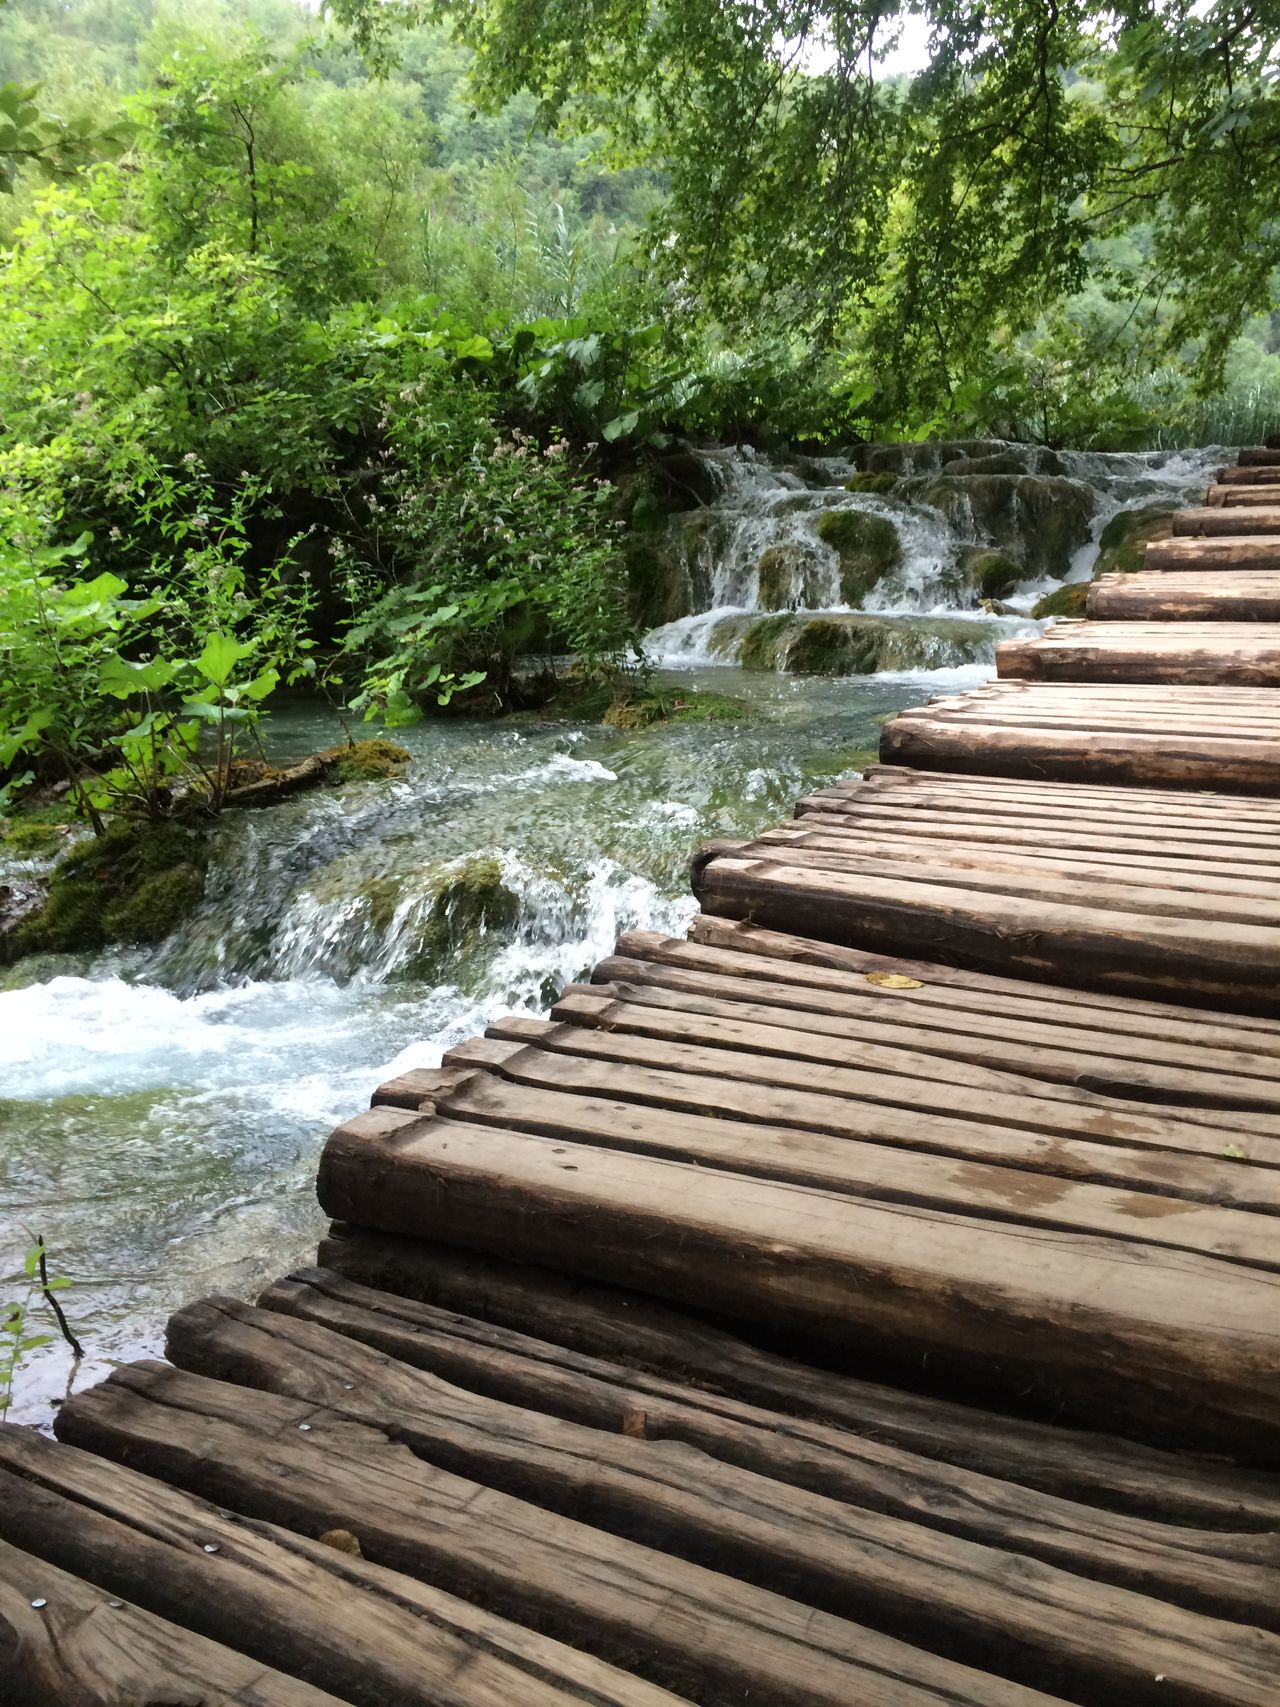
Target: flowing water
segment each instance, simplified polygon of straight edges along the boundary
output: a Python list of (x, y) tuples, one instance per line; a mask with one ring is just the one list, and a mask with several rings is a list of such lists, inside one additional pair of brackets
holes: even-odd
[[(550, 718), (435, 720), (400, 735), (414, 757), (402, 778), (303, 796), (266, 812), (231, 814), (219, 830), (204, 904), (160, 947), (20, 964), (0, 994), (0, 1275), (16, 1275), (29, 1231), (40, 1231), (75, 1286), (63, 1298), (89, 1352), (76, 1381), (98, 1378), (113, 1360), (158, 1353), (163, 1318), (183, 1300), (218, 1289), (243, 1294), (311, 1255), (323, 1223), (312, 1194), (317, 1153), (328, 1128), (364, 1105), (378, 1080), (410, 1065), (427, 1065), (503, 1011), (539, 1012), (632, 926), (681, 931), (694, 910), (686, 885), (689, 854), (708, 836), (746, 836), (788, 812), (796, 796), (858, 768), (888, 714), (939, 691), (975, 684), (990, 673), (992, 635), (939, 661), (963, 666), (840, 679), (757, 674), (706, 662), (697, 639), (709, 616), (754, 608), (753, 566), (763, 546), (805, 533), (822, 507), (881, 503), (839, 489), (850, 468), (833, 457), (783, 465), (745, 452), (714, 452), (723, 494), (709, 512), (716, 550), (701, 559), (705, 610), (654, 636), (651, 651), (684, 667), (668, 681), (735, 695), (750, 708), (744, 720), (622, 731)], [(1078, 458), (1072, 474), (1098, 489), (1100, 523), (1120, 505), (1194, 494), (1212, 457)], [(512, 911), (505, 922), (441, 948), (431, 910), (443, 880), (479, 855), (498, 862)], [(901, 524), (910, 536), (894, 607), (928, 623), (940, 610), (939, 571), (961, 539), (937, 513), (917, 510)], [(13, 1417), (46, 1423), (70, 1373), (63, 1347), (37, 1352), (18, 1376)], [(296, 706), (272, 722), (273, 757), (283, 760), (335, 742), (343, 733), (323, 707)], [(1094, 552), (1084, 548), (1072, 573), (1087, 574)], [(0, 1303), (21, 1289), (0, 1280)]]

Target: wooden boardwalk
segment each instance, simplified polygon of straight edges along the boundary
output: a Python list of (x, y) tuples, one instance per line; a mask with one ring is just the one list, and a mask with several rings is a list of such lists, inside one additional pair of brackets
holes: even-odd
[(390, 1081), (326, 1145), (317, 1189), (334, 1223), (313, 1267), (282, 1278), (254, 1304), (218, 1297), (189, 1305), (169, 1323), (166, 1361), (129, 1365), (61, 1407), (54, 1440), (0, 1427), (0, 1703), (371, 1707), (729, 1707), (1277, 1707), (1280, 1668), (1280, 693), (1276, 693), (1280, 502), (1280, 441), (1244, 455), (1136, 574), (1097, 583), (1086, 620), (1001, 649), (996, 683), (899, 714), (866, 776), (801, 799), (794, 818), (744, 844), (711, 844), (693, 862), (702, 911), (683, 940), (634, 931), (543, 1019), (508, 1015), (427, 1069)]

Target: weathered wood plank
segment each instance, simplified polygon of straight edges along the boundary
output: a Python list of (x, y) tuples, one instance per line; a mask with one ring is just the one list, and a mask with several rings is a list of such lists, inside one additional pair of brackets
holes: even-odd
[(422, 1459), (385, 1433), (314, 1404), (258, 1391), (246, 1405), (246, 1389), (154, 1364), (129, 1366), (62, 1406), (56, 1427), (61, 1437), (150, 1472), (249, 1516), (312, 1534), (339, 1527), (355, 1534), (365, 1557), (550, 1633), (698, 1697), (748, 1701), (753, 1691), (782, 1707), (943, 1707), (1036, 1707), (1046, 1699), (1036, 1691), (948, 1662), (911, 1644), (537, 1506)]
[[(468, 1390), (630, 1439), (679, 1441), (735, 1466), (855, 1505), (1014, 1551), (1188, 1606), (1274, 1629), (1278, 1620), (1274, 1574), (1280, 1559), (1280, 1538), (1191, 1528), (1105, 1512), (941, 1463), (883, 1442), (753, 1405), (447, 1310), (360, 1285), (332, 1271), (310, 1268), (276, 1283), (259, 1300), (262, 1306), (320, 1324)], [(1231, 1561), (1225, 1581), (1215, 1575), (1222, 1560)], [(1051, 1449), (1058, 1436), (1045, 1430), (1045, 1446)]]
[(1089, 586), (1085, 612), (1090, 619), (1125, 620), (1177, 620), (1193, 618), (1251, 622), (1280, 620), (1280, 568), (1267, 577), (1259, 572), (1225, 571), (1207, 580), (1202, 576), (1161, 572), (1103, 575)]
[(1180, 537), (1149, 542), (1144, 550), (1143, 571), (1183, 570), (1212, 573), (1222, 569), (1251, 568), (1269, 569), (1280, 568), (1280, 541), (1274, 537), (1274, 529), (1265, 534), (1259, 530), (1230, 535), (1194, 536), (1184, 532)]
[[(1246, 1692), (1256, 1691), (1266, 1660), (1280, 1670), (1280, 1639), (1239, 1625), (1278, 1621), (1275, 1567), (1208, 1558), (1179, 1591), (1210, 1596), (1212, 1616), (1041, 1563), (1030, 1573), (1022, 1556), (786, 1483), (669, 1440), (613, 1434), (467, 1391), (308, 1320), (217, 1298), (180, 1311), (169, 1324), (169, 1353), (184, 1368), (325, 1408), (313, 1433), (330, 1418), (382, 1427), (428, 1461), (566, 1517), (582, 1518), (623, 1537), (640, 1535), (671, 1553), (757, 1584), (785, 1583), (792, 1595), (839, 1617), (853, 1610), (874, 1626), (1012, 1677), (1095, 1695), (1147, 1682), (1170, 1649), (1179, 1651), (1171, 1672), (1193, 1700), (1231, 1701), (1212, 1675), (1225, 1669)], [(1102, 1623), (1109, 1640), (1100, 1654), (1095, 1632)]]
[(577, 1352), (614, 1360), (639, 1379), (647, 1372), (670, 1377), (779, 1414), (821, 1422), (982, 1474), (1113, 1510), (1206, 1528), (1252, 1531), (1280, 1528), (1280, 1486), (1276, 1478), (1157, 1449), (1092, 1430), (1086, 1433), (875, 1383), (860, 1372), (837, 1371), (762, 1348), (706, 1318), (642, 1294), (589, 1283), (576, 1276), (458, 1249), (339, 1225), (320, 1246), (325, 1266), (364, 1284), (572, 1348)]
[[(923, 961), (874, 954), (699, 915), (692, 921), (687, 941), (651, 932), (628, 932), (618, 939), (617, 954), (642, 960), (723, 973), (746, 980), (777, 981), (789, 990), (874, 997), (878, 1012), (925, 1010), (923, 1017), (932, 1023), (935, 1010), (969, 1019), (974, 1025), (1009, 1032), (1026, 1024), (1085, 1029), (1096, 1051), (1105, 1037), (1118, 1052), (1143, 1061), (1169, 1058), (1190, 1044), (1184, 1056), (1189, 1067), (1229, 1060), (1247, 1074), (1269, 1077), (1280, 1068), (1280, 1023), (1250, 1018), (1242, 1021), (1207, 1010), (1044, 986)], [(893, 988), (871, 981), (869, 975), (896, 972), (919, 981), (919, 987)]]
[(788, 1012), (790, 1024), (814, 1025), (877, 1042), (901, 1041), (906, 1047), (1123, 1098), (1144, 1094), (1171, 1107), (1280, 1109), (1280, 1062), (1274, 1054), (1250, 1053), (1242, 1036), (1233, 1040), (1240, 1047), (1217, 1047), (1162, 1035), (1139, 1037), (1100, 1026), (1073, 1023), (1070, 1012), (1057, 1019), (1016, 1018), (982, 1008), (971, 999), (958, 1004), (946, 986), (901, 990), (850, 977), (841, 988), (770, 978), (763, 967), (750, 976), (736, 957), (672, 939), (670, 955), (636, 940), (634, 932), (617, 945), (630, 952), (607, 957), (594, 970), (592, 983), (626, 987), (630, 999), (642, 999), (639, 989), (658, 989), (685, 997), (766, 1005), (773, 1013)]
[(457, 1242), (676, 1297), (845, 1344), (876, 1345), (903, 1359), (920, 1354), (971, 1372), (977, 1361), (991, 1378), (1074, 1389), (1076, 1406), (1100, 1418), (1121, 1416), (1145, 1436), (1207, 1441), (1265, 1464), (1280, 1460), (1280, 1280), (1271, 1274), (1195, 1255), (1084, 1235), (1041, 1231), (883, 1204), (583, 1145), (569, 1155), (553, 1140), (475, 1126), (460, 1145), (449, 1122), (378, 1108), (336, 1129), (322, 1155), (318, 1194), (327, 1213), (383, 1231)]
[(1176, 512), (1172, 519), (1173, 536), (1193, 538), (1270, 535), (1280, 532), (1280, 504), (1272, 506), (1231, 509), (1220, 507), (1207, 507)]
[(678, 1698), (590, 1656), (487, 1613), (453, 1596), (293, 1531), (232, 1514), (107, 1459), (11, 1426), (0, 1428), (0, 1538), (108, 1591), (196, 1633), (366, 1707), (508, 1707), (673, 1707)]
[[(1141, 1036), (1156, 1027), (1169, 1038), (1232, 1047), (1246, 1035), (1249, 1050), (1275, 1054), (1280, 1031), (1276, 1020), (1123, 996), (1102, 990), (1052, 986), (898, 954), (885, 954), (759, 927), (751, 923), (698, 914), (689, 924), (689, 942), (755, 958), (767, 967), (767, 975), (826, 982), (833, 974), (863, 976), (871, 972), (901, 972), (920, 979), (932, 994), (951, 988), (960, 1000), (973, 999), (994, 1016), (1061, 1015), (1070, 1023), (1096, 1023)], [(913, 992), (895, 991), (895, 999), (917, 999)]]
[(981, 969), (1018, 972), (1058, 983), (1072, 982), (1137, 994), (1208, 1002), (1274, 1017), (1280, 1010), (1280, 926), (1195, 919), (1146, 911), (1138, 901), (1127, 905), (1105, 890), (1094, 905), (965, 888), (961, 882), (930, 882), (817, 870), (785, 860), (715, 853), (703, 863), (694, 862), (694, 887), (703, 911), (869, 949), (942, 957)]
[(997, 674), (1002, 678), (1184, 683), (1197, 684), (1280, 686), (1280, 629), (1268, 624), (1233, 623), (1090, 622), (1086, 619), (1061, 618), (1042, 637), (1008, 639), (997, 646)]
[(1267, 485), (1280, 483), (1280, 466), (1234, 466), (1223, 468), (1217, 472), (1216, 479), (1219, 484)]
[(0, 1539), (0, 1700), (15, 1707), (116, 1707), (136, 1703), (154, 1707), (339, 1707), (339, 1697), (270, 1669), (244, 1655), (147, 1613)]

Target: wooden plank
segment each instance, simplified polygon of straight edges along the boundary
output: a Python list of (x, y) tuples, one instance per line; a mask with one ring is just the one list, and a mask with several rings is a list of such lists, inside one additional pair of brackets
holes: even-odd
[(1217, 472), (1216, 479), (1218, 483), (1232, 485), (1266, 485), (1280, 483), (1280, 466), (1235, 466), (1223, 468)]
[[(1210, 1596), (1212, 1616), (1041, 1563), (1029, 1574), (1022, 1556), (790, 1484), (670, 1440), (611, 1433), (465, 1390), (312, 1321), (221, 1299), (191, 1306), (172, 1318), (167, 1343), (180, 1367), (321, 1407), (319, 1430), (331, 1419), (383, 1427), (423, 1458), (563, 1516), (587, 1513), (598, 1526), (622, 1536), (638, 1533), (675, 1555), (757, 1582), (785, 1582), (796, 1597), (839, 1617), (854, 1607), (874, 1626), (985, 1665), (1015, 1680), (1098, 1694), (1147, 1683), (1172, 1647), (1179, 1651), (1171, 1670), (1192, 1700), (1225, 1701), (1223, 1669), (1247, 1692), (1256, 1692), (1267, 1661), (1280, 1672), (1280, 1639), (1245, 1625), (1278, 1622), (1275, 1568), (1221, 1559), (1190, 1566), (1180, 1591)], [(1105, 1623), (1109, 1640), (1100, 1650), (1095, 1630)], [(1013, 1578), (1019, 1580), (1016, 1601), (1005, 1600)]]
[(997, 672), (1002, 678), (1113, 681), (1280, 686), (1280, 629), (1273, 625), (1225, 622), (1210, 624), (1145, 622), (1141, 623), (1101, 622), (1062, 618), (1040, 637), (1008, 639), (997, 646)]
[[(475, 1393), (604, 1431), (615, 1438), (678, 1442), (740, 1468), (859, 1507), (1016, 1552), (1203, 1611), (1276, 1628), (1275, 1572), (1280, 1553), (1278, 1538), (1190, 1528), (1108, 1513), (955, 1467), (832, 1427), (753, 1405), (447, 1310), (363, 1286), (325, 1269), (307, 1269), (274, 1284), (259, 1301), (262, 1307), (314, 1322)], [(1225, 1579), (1215, 1574), (1226, 1560)]]
[[(1206, 1197), (1196, 1164), (1171, 1170), (1176, 1178), (1167, 1186), (1160, 1163), (1145, 1173), (1129, 1155), (1124, 1187), (1069, 1183), (1061, 1166), (1052, 1185), (1035, 1169), (1019, 1170), (1016, 1157), (1002, 1155), (996, 1165), (927, 1152), (928, 1132), (911, 1148), (858, 1141), (827, 1131), (811, 1134), (785, 1123), (740, 1122), (704, 1111), (674, 1115), (658, 1107), (668, 1083), (640, 1084), (637, 1101), (625, 1100), (638, 1074), (609, 1087), (613, 1074), (589, 1071), (580, 1077), (605, 1085), (584, 1095), (531, 1089), (480, 1070), (428, 1091), (434, 1114), (457, 1122), (456, 1141), (465, 1143), (469, 1126), (476, 1123), (694, 1163), (742, 1174), (845, 1193), (865, 1200), (916, 1205), (952, 1214), (1079, 1231), (1219, 1255), (1271, 1269), (1280, 1267), (1280, 1239), (1270, 1218), (1278, 1212), (1276, 1175), (1254, 1168), (1227, 1204), (1259, 1197), (1269, 1213), (1249, 1213)], [(1147, 1202), (1151, 1196), (1182, 1198), (1182, 1208)], [(1203, 1174), (1224, 1171), (1220, 1163), (1207, 1163)], [(419, 1097), (417, 1108), (426, 1113), (427, 1097)], [(536, 1079), (539, 1062), (525, 1068)], [(1116, 1164), (1104, 1158), (1096, 1172)], [(575, 1076), (572, 1062), (562, 1080)]]
[[(1179, 511), (1171, 518), (1174, 537), (1195, 538), (1268, 535), (1280, 532), (1280, 504), (1273, 506), (1236, 509), (1209, 507)], [(1151, 549), (1149, 545), (1144, 562), (1149, 562)]]
[[(1221, 838), (1224, 817), (1231, 818), (1233, 842), (1261, 839), (1273, 847), (1280, 827), (1280, 801), (1260, 798), (1242, 800), (1222, 792), (1145, 789), (1138, 796), (1126, 788), (1102, 784), (1065, 784), (1042, 778), (994, 779), (978, 776), (964, 779), (902, 767), (874, 763), (858, 779), (835, 785), (822, 796), (861, 799), (878, 795), (890, 797), (894, 807), (944, 798), (949, 809), (978, 803), (984, 811), (1022, 812), (1039, 817), (1078, 818), (1117, 832), (1134, 824), (1149, 824), (1163, 831), (1171, 827)], [(1077, 684), (1066, 687), (1051, 684), (995, 683), (975, 697), (1004, 704), (1051, 705), (1058, 696), (1076, 694)], [(927, 714), (928, 707), (910, 708), (898, 715)], [(1186, 690), (1187, 694), (1236, 692), (1236, 690)], [(1183, 705), (1181, 714), (1189, 720), (1194, 707)], [(969, 703), (967, 695), (943, 703)]]
[(816, 986), (751, 969), (751, 960), (673, 938), (653, 949), (642, 938), (653, 933), (630, 933), (618, 942), (620, 952), (599, 962), (592, 975), (593, 985), (625, 986), (637, 997), (645, 988), (767, 1007), (771, 1013), (788, 1012), (792, 1024), (820, 1024), (881, 1043), (900, 1038), (910, 1047), (1121, 1097), (1142, 1096), (1174, 1106), (1268, 1109), (1280, 1113), (1280, 1060), (1273, 1054), (1250, 1051), (1247, 1034), (1233, 1037), (1230, 1046), (1212, 1046), (1162, 1032), (1138, 1037), (1098, 1023), (1079, 1023), (1071, 1013), (1046, 1007), (1038, 1017), (1012, 1017), (963, 998), (947, 986), (895, 989), (857, 978)]
[[(807, 1060), (825, 1070), (884, 1076), (883, 1092), (861, 1079), (840, 1079), (846, 1093), (941, 1112), (969, 1112), (997, 1123), (1045, 1131), (1093, 1133), (1113, 1140), (1220, 1153), (1223, 1116), (1218, 1107), (1199, 1105), (1190, 1084), (1177, 1096), (1180, 1107), (1171, 1111), (1152, 1104), (1160, 1100), (1091, 1089), (1033, 1063), (1034, 1045), (1019, 1065), (994, 1053), (979, 1061), (935, 1053), (933, 1035), (885, 1027), (881, 1037), (865, 1021), (852, 1028), (841, 1015), (806, 1014), (756, 1001), (718, 999), (712, 990), (696, 997), (638, 983), (628, 999), (618, 999), (596, 986), (569, 988), (553, 1009), (553, 1022), (515, 1015), (494, 1021), (488, 1035), (526, 1040), (555, 1036), (546, 1046), (584, 1046), (583, 1039), (557, 1037), (555, 1021), (621, 1036), (647, 1036), (682, 1041), (692, 1049), (729, 1049), (737, 1057)], [(1280, 1139), (1280, 1120), (1274, 1111), (1234, 1110), (1231, 1125), (1271, 1142), (1256, 1144), (1259, 1161)], [(1108, 1063), (1084, 1058), (1079, 1077), (1087, 1077), (1090, 1063), (1105, 1073)], [(761, 1065), (748, 1070), (753, 1074), (774, 1073), (778, 1068)], [(995, 1099), (1004, 1101), (999, 1114), (989, 1112)], [(1141, 1069), (1136, 1069), (1135, 1089), (1143, 1089)]]
[(1201, 576), (1162, 572), (1105, 575), (1092, 582), (1086, 600), (1086, 615), (1091, 619), (1181, 620), (1188, 617), (1233, 621), (1280, 621), (1280, 568), (1265, 577), (1259, 572), (1226, 571), (1209, 580)]
[(152, 1707), (339, 1707), (339, 1697), (269, 1669), (237, 1652), (155, 1617), (0, 1539), (0, 1700), (22, 1707), (115, 1707), (135, 1703)]
[[(952, 989), (959, 1001), (971, 1000), (998, 1023), (1000, 1016), (1062, 1017), (1067, 1023), (1099, 1024), (1123, 1033), (1143, 1035), (1155, 1028), (1168, 1038), (1231, 1047), (1245, 1039), (1250, 1050), (1274, 1055), (1280, 1035), (1276, 1020), (1132, 998), (1098, 990), (1044, 985), (924, 959), (876, 952), (761, 928), (750, 923), (700, 914), (691, 921), (688, 934), (691, 943), (731, 951), (739, 965), (744, 957), (753, 957), (767, 966), (767, 975), (821, 981), (865, 974), (896, 971), (920, 979), (931, 995), (943, 1000), (942, 991)], [(894, 991), (895, 999), (916, 1000), (915, 992)]]
[(694, 890), (704, 912), (873, 950), (940, 957), (983, 970), (1010, 971), (1059, 983), (1082, 983), (1126, 993), (1207, 1002), (1273, 1017), (1280, 1013), (1280, 926), (1188, 918), (1121, 903), (1104, 891), (1095, 905), (966, 888), (962, 883), (930, 882), (819, 870), (782, 859), (742, 858), (718, 851), (704, 863), (695, 862)]
[(73, 1397), (59, 1412), (58, 1435), (115, 1459), (138, 1463), (178, 1485), (251, 1517), (310, 1533), (341, 1527), (355, 1534), (365, 1557), (530, 1624), (643, 1674), (657, 1674), (698, 1699), (747, 1699), (752, 1691), (782, 1707), (993, 1707), (1033, 1707), (1046, 1699), (1036, 1691), (949, 1662), (905, 1642), (537, 1506), (420, 1458), (380, 1428), (365, 1426), (305, 1400), (284, 1398), (151, 1364), (138, 1364)]
[(1262, 447), (1250, 447), (1241, 450), (1237, 460), (1240, 467), (1271, 467), (1280, 466), (1280, 449), (1269, 443)]
[(1208, 1442), (1265, 1466), (1280, 1460), (1280, 1281), (1270, 1274), (1205, 1257), (1077, 1234), (1048, 1232), (848, 1199), (829, 1193), (583, 1145), (566, 1152), (555, 1140), (473, 1126), (459, 1146), (447, 1123), (402, 1111), (375, 1109), (336, 1129), (323, 1151), (318, 1188), (323, 1209), (338, 1218), (391, 1233), (437, 1238), (683, 1299), (762, 1323), (971, 1372), (980, 1365), (986, 1379), (1073, 1390), (1075, 1405), (1150, 1437)]
[[(996, 1110), (966, 1090), (949, 1112), (936, 1086), (899, 1079), (871, 1086), (872, 1075), (834, 1066), (817, 1073), (778, 1056), (756, 1061), (746, 1052), (687, 1045), (677, 1053), (650, 1038), (569, 1027), (514, 1016), (489, 1028), (494, 1035), (455, 1046), (447, 1055), (451, 1069), (492, 1071), (520, 1086), (572, 1091), (593, 1100), (606, 1142), (611, 1130), (658, 1138), (659, 1128), (613, 1100), (681, 1111), (683, 1118), (703, 1115), (904, 1148), (1086, 1181), (1265, 1210), (1272, 1209), (1275, 1139), (1236, 1131), (1231, 1155), (1223, 1157), (1220, 1131), (1183, 1119), (1094, 1119), (1057, 1105)], [(456, 1087), (442, 1094), (437, 1070), (416, 1070), (379, 1088), (377, 1103), (422, 1110), (477, 1108), (477, 1093)], [(533, 1126), (540, 1105), (530, 1097), (523, 1120)], [(785, 1140), (780, 1140), (774, 1171), (787, 1166)], [(688, 1142), (689, 1129), (676, 1126), (672, 1143)], [(735, 1134), (726, 1127), (720, 1141), (728, 1144)], [(752, 1136), (738, 1133), (740, 1148)]]
[(1213, 909), (1215, 916), (1255, 918), (1261, 908), (1280, 903), (1280, 865), (1273, 861), (1203, 860), (1190, 855), (1165, 854), (1157, 843), (1144, 861), (1132, 850), (1047, 849), (991, 837), (971, 839), (962, 823), (942, 847), (942, 837), (914, 836), (910, 824), (886, 826), (882, 834), (847, 817), (812, 817), (763, 831), (742, 848), (753, 853), (779, 852), (818, 865), (834, 857), (836, 869), (851, 860), (861, 869), (889, 874), (898, 866), (921, 867), (940, 873), (965, 870), (976, 888), (988, 886), (1054, 894), (1066, 899), (1090, 884), (1187, 894), (1187, 912), (1199, 907)]
[(669, 1707), (679, 1698), (590, 1656), (471, 1606), (467, 1602), (304, 1535), (236, 1515), (111, 1461), (12, 1426), (0, 1428), (0, 1536), (99, 1588), (312, 1684), (323, 1684), (359, 1707), (456, 1707)]
[(862, 1358), (855, 1373), (780, 1355), (692, 1312), (644, 1295), (585, 1282), (579, 1277), (472, 1252), (340, 1226), (321, 1245), (321, 1261), (329, 1268), (371, 1287), (436, 1306), (454, 1316), (465, 1314), (590, 1355), (611, 1359), (639, 1383), (649, 1371), (786, 1416), (824, 1423), (940, 1461), (1107, 1509), (1208, 1529), (1250, 1531), (1280, 1529), (1280, 1485), (1275, 1478), (1180, 1453), (1172, 1454), (1096, 1431), (1078, 1432), (1013, 1413), (1001, 1414), (868, 1379)]
[[(895, 1010), (916, 1016), (923, 1025), (968, 1025), (976, 1030), (1037, 1036), (1039, 1028), (1080, 1030), (1094, 1053), (1109, 1049), (1129, 1060), (1175, 1059), (1180, 1048), (1189, 1067), (1231, 1060), (1248, 1074), (1269, 1080), (1279, 1064), (1280, 1028), (1276, 1021), (1222, 1015), (1209, 1010), (1131, 999), (967, 971), (946, 964), (846, 948), (700, 914), (691, 923), (686, 940), (645, 931), (624, 932), (615, 946), (619, 957), (731, 976), (737, 981), (777, 983), (794, 1000), (873, 996), (876, 1012), (887, 1019)], [(907, 974), (906, 987), (885, 986), (884, 973)]]
[(1147, 542), (1143, 558), (1144, 572), (1172, 570), (1203, 572), (1242, 568), (1280, 569), (1280, 541), (1274, 537), (1275, 530), (1251, 531), (1229, 535), (1195, 536), (1184, 532), (1181, 537)]
[(1205, 503), (1209, 506), (1275, 506), (1278, 493), (1273, 489), (1274, 481), (1258, 484), (1247, 482), (1223, 482), (1211, 485), (1206, 494)]

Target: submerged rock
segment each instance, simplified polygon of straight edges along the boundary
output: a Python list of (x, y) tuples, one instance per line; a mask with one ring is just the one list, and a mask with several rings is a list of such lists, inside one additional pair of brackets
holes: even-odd
[(1069, 572), (1074, 553), (1089, 541), (1090, 523), (1096, 507), (1096, 494), (1085, 484), (1056, 476), (1019, 474), (938, 475), (913, 478), (902, 483), (900, 496), (939, 510), (957, 530), (1003, 550), (1022, 565), (1023, 579), (1062, 578)]
[(744, 668), (839, 676), (876, 674), (882, 671), (949, 667), (990, 658), (995, 641), (1003, 631), (998, 624), (964, 619), (887, 617), (860, 613), (834, 612), (815, 615), (792, 613), (761, 617), (729, 616), (716, 623), (709, 637), (709, 649), (720, 657), (737, 660)]
[(899, 565), (904, 554), (897, 529), (888, 518), (871, 512), (852, 509), (826, 511), (819, 519), (816, 530), (819, 539), (834, 549), (839, 557), (841, 599), (850, 606), (857, 609), (885, 574)]

